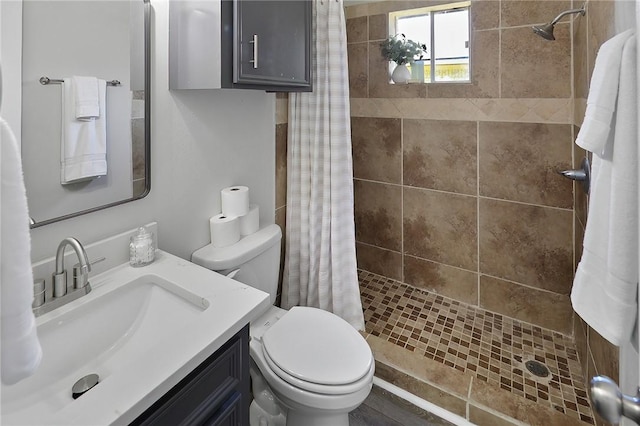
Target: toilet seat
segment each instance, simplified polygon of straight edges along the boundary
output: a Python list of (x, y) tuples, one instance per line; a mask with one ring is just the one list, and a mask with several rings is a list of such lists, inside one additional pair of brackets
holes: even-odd
[(374, 367), (373, 356), (370, 348), (363, 337), (348, 323), (341, 318), (324, 310), (307, 307), (294, 307), (266, 331), (262, 337), (262, 352), (269, 367), (283, 380), (301, 389), (323, 394), (347, 394), (362, 387), (362, 381), (370, 380)]
[(263, 358), (266, 363), (268, 368), (278, 377), (288, 384), (294, 387), (300, 391), (307, 391), (318, 395), (337, 396), (352, 394), (359, 391), (371, 382), (375, 371), (373, 361), (370, 365), (370, 368), (367, 374), (358, 381), (341, 385), (325, 385), (304, 381), (289, 375), (277, 366), (263, 350)]

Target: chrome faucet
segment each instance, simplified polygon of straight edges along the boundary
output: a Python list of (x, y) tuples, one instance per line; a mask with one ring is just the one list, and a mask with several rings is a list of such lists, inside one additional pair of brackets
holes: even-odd
[[(36, 316), (43, 314), (64, 305), (85, 295), (91, 291), (91, 287), (88, 281), (88, 275), (91, 270), (91, 263), (83, 246), (78, 240), (72, 237), (68, 237), (61, 241), (57, 248), (55, 264), (55, 271), (52, 275), (52, 284), (53, 290), (48, 299), (45, 298), (44, 303), (34, 307), (33, 310)], [(67, 271), (64, 265), (64, 255), (66, 247), (70, 245), (78, 257), (79, 263), (74, 266), (73, 271), (73, 279), (72, 283), (68, 283), (67, 276)], [(104, 258), (96, 260), (99, 261), (104, 260)]]
[[(67, 245), (70, 245), (76, 253), (79, 260), (81, 276), (87, 276), (91, 270), (91, 266), (89, 262), (88, 257), (84, 248), (78, 240), (72, 237), (68, 237), (61, 241), (57, 249), (56, 258), (56, 268), (53, 277), (53, 297), (59, 297), (64, 296), (67, 292), (67, 272), (64, 266), (64, 253)], [(73, 286), (68, 289), (73, 291)]]

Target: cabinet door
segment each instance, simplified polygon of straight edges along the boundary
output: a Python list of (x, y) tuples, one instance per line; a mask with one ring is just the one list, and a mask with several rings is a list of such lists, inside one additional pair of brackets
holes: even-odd
[(248, 349), (249, 327), (246, 326), (213, 354), (197, 367), (130, 424), (130, 426), (244, 426), (248, 424), (250, 398), (249, 377), (249, 353)]
[(234, 84), (268, 85), (274, 90), (279, 90), (279, 87), (311, 87), (311, 1), (234, 0), (234, 18), (236, 27), (234, 49)]

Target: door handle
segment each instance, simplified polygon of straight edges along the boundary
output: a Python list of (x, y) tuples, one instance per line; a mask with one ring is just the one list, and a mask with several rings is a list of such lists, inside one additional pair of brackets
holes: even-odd
[(616, 383), (611, 379), (605, 376), (595, 376), (590, 380), (591, 400), (595, 410), (603, 419), (612, 424), (618, 424), (623, 416), (633, 421), (637, 424), (640, 424), (640, 387), (636, 396), (630, 396), (622, 393)]

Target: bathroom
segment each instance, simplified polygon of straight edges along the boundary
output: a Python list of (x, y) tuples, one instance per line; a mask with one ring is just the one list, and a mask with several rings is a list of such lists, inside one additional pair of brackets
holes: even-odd
[[(386, 35), (388, 5), (355, 4), (346, 8), (354, 154), (357, 242), (359, 269), (430, 290), (449, 298), (566, 335), (575, 336), (584, 377), (604, 374), (618, 379), (619, 351), (590, 330), (572, 312), (568, 296), (572, 274), (579, 257), (581, 234), (584, 230), (586, 198), (565, 181), (557, 182), (554, 167), (577, 168), (584, 153), (572, 144), (584, 114), (589, 79), (599, 45), (629, 25), (633, 2), (588, 0), (585, 17), (572, 16), (573, 25), (559, 24), (557, 42), (547, 42), (532, 35), (529, 25), (545, 22), (563, 10), (581, 6), (569, 1), (481, 1), (473, 2), (473, 24), (477, 34), (479, 58), (477, 81), (470, 89), (433, 88), (420, 85), (389, 86), (375, 53), (376, 44)], [(286, 95), (245, 90), (169, 91), (168, 2), (152, 1), (152, 107), (151, 192), (139, 200), (33, 229), (31, 233), (33, 261), (52, 256), (59, 241), (70, 235), (89, 243), (152, 221), (159, 222), (158, 243), (160, 249), (187, 260), (196, 249), (209, 243), (208, 218), (219, 209), (218, 191), (238, 182), (251, 188), (262, 223), (277, 223), (285, 230), (287, 103)], [(466, 193), (465, 204), (471, 205), (469, 231), (452, 243), (443, 238), (436, 252), (451, 253), (453, 258), (434, 258), (402, 248), (402, 224), (415, 218), (388, 214), (411, 207), (402, 205), (402, 179), (409, 159), (403, 159), (400, 142), (405, 120), (419, 119), (468, 121), (482, 131), (522, 135), (532, 138), (527, 152), (517, 152), (496, 171), (493, 164), (485, 164), (493, 173), (480, 193)], [(510, 232), (517, 233), (523, 224), (513, 220), (529, 209), (545, 213), (534, 230), (536, 239), (549, 234), (543, 245), (560, 251), (562, 263), (539, 272), (506, 238), (494, 247), (496, 260), (508, 254), (524, 260), (504, 276), (508, 281), (489, 279), (512, 265), (478, 263), (479, 240), (496, 231), (478, 224), (477, 204), (502, 216)], [(454, 403), (450, 407), (441, 401), (433, 401), (436, 405), (475, 411), (459, 393), (436, 386), (434, 393)], [(439, 220), (466, 207), (456, 204), (458, 199), (447, 190), (433, 191), (443, 204)], [(366, 146), (372, 128), (386, 139), (377, 146)], [(368, 236), (367, 229), (380, 229), (380, 220), (389, 220), (388, 233)], [(374, 170), (387, 168), (394, 163), (394, 178), (377, 177)], [(526, 178), (524, 191), (503, 176)], [(413, 274), (439, 277), (426, 283), (409, 279)], [(477, 424), (498, 424), (494, 417), (476, 419)], [(486, 415), (506, 418), (510, 413), (496, 413), (491, 406)], [(552, 276), (555, 280), (551, 288), (538, 286)], [(431, 267), (419, 262), (409, 265), (406, 259), (431, 261)], [(551, 226), (559, 226), (559, 232), (548, 232)], [(534, 419), (515, 419), (535, 425)], [(490, 128), (492, 122), (508, 123)], [(537, 177), (541, 169), (550, 174)], [(508, 214), (496, 199), (502, 199)], [(387, 2), (396, 10), (398, 2)], [(384, 143), (385, 152), (377, 152)], [(3, 107), (8, 103), (4, 92)], [(535, 299), (535, 304), (521, 301)]]

